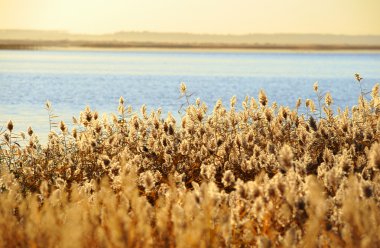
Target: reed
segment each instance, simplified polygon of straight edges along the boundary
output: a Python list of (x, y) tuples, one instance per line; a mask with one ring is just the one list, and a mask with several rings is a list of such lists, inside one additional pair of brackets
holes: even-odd
[[(380, 247), (380, 126), (379, 85), (374, 86), (370, 96), (361, 91), (357, 106), (333, 112), (333, 99), (329, 93), (321, 95), (317, 84), (313, 85), (319, 100), (317, 109), (313, 101), (308, 99), (305, 104), (309, 111), (300, 114), (301, 99), (296, 100), (295, 109), (270, 103), (264, 91), (260, 91), (258, 99), (246, 97), (240, 107), (236, 107), (236, 98), (232, 98), (228, 108), (219, 100), (211, 111), (199, 98), (193, 104), (185, 84), (181, 84), (180, 94), (185, 97), (186, 107), (180, 122), (169, 113), (165, 118), (159, 110), (148, 113), (145, 106), (136, 113), (120, 99), (117, 114), (101, 117), (88, 107), (73, 120), (74, 130), (68, 130), (66, 124), (52, 122), (53, 115), (50, 103), (48, 107), (51, 130), (47, 145), (41, 145), (31, 127), (25, 134), (15, 135), (12, 121), (1, 131), (0, 162), (1, 166), (0, 195), (0, 247), (269, 247)], [(356, 76), (361, 87), (361, 76)]]

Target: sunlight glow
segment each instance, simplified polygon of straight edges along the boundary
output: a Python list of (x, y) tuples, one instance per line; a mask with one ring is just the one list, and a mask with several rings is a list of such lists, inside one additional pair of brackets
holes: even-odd
[(317, 1), (301, 0), (240, 0), (236, 1), (226, 0), (115, 0), (108, 1), (103, 0), (0, 0), (0, 29), (39, 29), (62, 30), (80, 33), (105, 33), (121, 31), (145, 31), (239, 34), (250, 33), (313, 33), (336, 34), (380, 34), (380, 0), (321, 0)]

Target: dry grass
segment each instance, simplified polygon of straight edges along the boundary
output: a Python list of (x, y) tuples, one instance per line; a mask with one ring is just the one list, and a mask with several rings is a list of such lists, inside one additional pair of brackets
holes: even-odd
[[(3, 130), (1, 139), (0, 224), (0, 247), (7, 247), (380, 247), (380, 144), (379, 86), (375, 85), (370, 98), (361, 93), (357, 106), (335, 113), (332, 108), (333, 98), (328, 94), (323, 96), (315, 84), (318, 104), (306, 99), (307, 113), (298, 113), (302, 101), (297, 100), (295, 109), (268, 104), (268, 99), (263, 91), (257, 99), (245, 98), (240, 109), (236, 107), (236, 98), (232, 98), (228, 109), (219, 100), (211, 111), (198, 99), (194, 104), (188, 105), (180, 123), (169, 114), (164, 121), (159, 110), (148, 114), (144, 105), (139, 113), (135, 113), (120, 99), (118, 115), (101, 118), (87, 107), (74, 122), (75, 128), (69, 131), (62, 121), (54, 128), (54, 115), (49, 111), (52, 130), (46, 146), (41, 146), (31, 128), (25, 134), (15, 135), (11, 121)], [(186, 85), (181, 85), (181, 94), (189, 101)]]

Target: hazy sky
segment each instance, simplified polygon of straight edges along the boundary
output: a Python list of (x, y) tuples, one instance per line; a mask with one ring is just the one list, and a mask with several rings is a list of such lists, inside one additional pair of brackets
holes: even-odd
[(48, 29), (87, 33), (105, 33), (119, 31), (157, 31), (164, 32), (168, 31), (202, 33), (219, 33), (233, 34), (256, 33), (317, 33), (340, 34), (380, 34), (380, 0), (0, 0), (0, 29)]

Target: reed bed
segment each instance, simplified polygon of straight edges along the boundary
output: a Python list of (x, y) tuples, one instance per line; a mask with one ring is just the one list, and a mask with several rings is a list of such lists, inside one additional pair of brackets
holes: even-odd
[[(148, 114), (145, 105), (136, 113), (120, 99), (117, 114), (101, 117), (89, 108), (80, 113), (80, 118), (73, 119), (74, 127), (71, 131), (64, 122), (56, 123), (51, 105), (47, 103), (51, 131), (46, 145), (41, 145), (31, 127), (24, 133), (15, 135), (12, 121), (2, 129), (0, 157), (1, 170), (0, 189), (0, 247), (380, 247), (380, 100), (378, 83), (368, 95), (362, 89), (356, 106), (333, 112), (333, 99), (329, 93), (323, 95), (316, 83), (314, 87), (318, 102), (296, 100), (294, 109), (270, 103), (262, 90), (257, 98), (247, 97), (238, 108), (234, 96), (227, 107), (219, 100), (211, 110), (199, 99), (192, 101), (184, 83), (180, 88), (185, 104), (181, 121), (169, 114), (164, 117), (159, 109)], [(361, 77), (356, 75), (357, 83), (362, 86)], [(308, 111), (298, 111), (303, 105)]]

